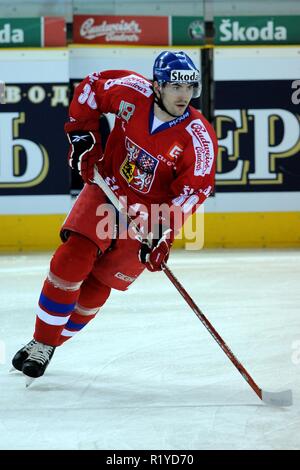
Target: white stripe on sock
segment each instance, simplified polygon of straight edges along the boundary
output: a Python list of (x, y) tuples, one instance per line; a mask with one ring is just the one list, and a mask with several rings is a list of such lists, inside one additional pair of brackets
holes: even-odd
[(65, 329), (63, 329), (62, 333), (61, 331), (61, 336), (71, 337), (75, 335), (78, 331), (72, 331)]
[(84, 281), (74, 282), (67, 281), (63, 279), (62, 279), (55, 275), (50, 271), (49, 272), (47, 278), (54, 286), (54, 287), (59, 288), (62, 290), (69, 291), (75, 291), (79, 290), (81, 285)]
[(71, 315), (65, 316), (57, 316), (51, 315), (46, 312), (40, 308), (38, 308), (37, 316), (43, 321), (48, 324), (51, 325), (57, 325), (57, 326), (61, 325), (65, 325), (69, 319)]
[(84, 316), (87, 316), (97, 314), (98, 310), (99, 312), (100, 307), (90, 308), (86, 308), (77, 303), (75, 307), (75, 312), (76, 312)]

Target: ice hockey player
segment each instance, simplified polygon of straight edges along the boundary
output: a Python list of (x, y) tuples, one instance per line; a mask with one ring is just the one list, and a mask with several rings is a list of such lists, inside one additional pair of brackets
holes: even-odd
[[(108, 299), (111, 289), (126, 290), (145, 268), (151, 271), (159, 271), (167, 260), (176, 229), (176, 218), (173, 214), (191, 214), (203, 203), (213, 189), (217, 143), (214, 130), (201, 113), (189, 104), (191, 99), (199, 97), (201, 90), (200, 74), (193, 62), (185, 53), (168, 50), (160, 53), (154, 62), (152, 82), (136, 72), (125, 70), (111, 70), (91, 74), (77, 86), (69, 110), (69, 120), (64, 126), (70, 143), (69, 160), (71, 167), (78, 168), (85, 185), (61, 229), (62, 244), (56, 250), (51, 260), (49, 272), (40, 295), (33, 339), (15, 354), (12, 361), (14, 368), (21, 371), (32, 380), (43, 375), (56, 348), (72, 337), (89, 323)], [(126, 198), (127, 206), (139, 220), (147, 221), (151, 226), (141, 226), (143, 233), (153, 233), (151, 245), (139, 241), (125, 224), (116, 223), (120, 219), (102, 191), (93, 181), (95, 164), (118, 198)], [(114, 113), (116, 118), (114, 127), (110, 134), (103, 155), (99, 130), (99, 118), (102, 113)], [(170, 217), (157, 212), (153, 217), (153, 207), (163, 205), (169, 209)]]

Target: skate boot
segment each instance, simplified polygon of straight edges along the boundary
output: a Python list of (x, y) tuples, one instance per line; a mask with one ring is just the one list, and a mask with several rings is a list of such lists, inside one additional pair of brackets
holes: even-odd
[(27, 359), (35, 344), (37, 343), (35, 339), (32, 339), (32, 340), (17, 352), (14, 356), (12, 360), (13, 370), (15, 369), (19, 371), (22, 371), (23, 364), (26, 359)]
[[(23, 364), (22, 371), (25, 375), (33, 379), (34, 379), (43, 375), (53, 355), (56, 348), (55, 346), (46, 345), (37, 341), (31, 350), (29, 355)], [(27, 381), (28, 386), (33, 381), (31, 380)]]

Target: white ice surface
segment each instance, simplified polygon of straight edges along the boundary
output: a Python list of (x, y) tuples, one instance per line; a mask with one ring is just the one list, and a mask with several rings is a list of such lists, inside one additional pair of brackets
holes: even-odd
[(156, 274), (145, 272), (127, 292), (114, 292), (99, 316), (75, 337), (57, 350), (45, 375), (26, 389), (21, 373), (8, 373), (12, 355), (32, 337), (35, 315), (35, 307), (51, 254), (0, 256), (0, 449), (166, 449), (170, 450), (219, 449), (300, 449), (300, 251), (228, 251), (173, 252), (169, 266), (260, 387), (269, 391), (293, 388), (294, 404), (291, 408), (272, 408), (261, 402), (163, 273)]

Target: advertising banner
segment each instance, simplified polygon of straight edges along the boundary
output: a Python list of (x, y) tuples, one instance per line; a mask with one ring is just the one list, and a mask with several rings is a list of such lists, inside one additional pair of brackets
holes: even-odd
[(31, 18), (0, 18), (0, 48), (36, 47), (53, 46), (62, 46), (66, 45), (66, 32), (65, 19), (61, 17), (35, 17)]
[[(67, 118), (68, 100), (68, 59), (67, 52), (44, 51), (30, 52), (12, 52), (0, 51), (0, 70), (5, 70), (5, 95), (4, 104), (0, 104), (0, 214), (29, 213), (61, 213), (68, 210), (70, 184), (68, 167), (66, 161), (68, 146), (63, 127)], [(19, 76), (15, 75), (14, 64), (19, 71)], [(6, 59), (10, 61), (10, 67), (6, 67)]]
[(73, 40), (75, 43), (96, 44), (112, 44), (141, 45), (167, 45), (169, 42), (169, 37), (168, 16), (109, 16), (87, 15), (74, 15), (73, 28)]
[(61, 17), (44, 17), (44, 47), (61, 47), (65, 46), (67, 42), (66, 39), (66, 27), (65, 18)]
[(0, 18), (0, 47), (22, 47), (26, 46), (37, 47), (41, 46), (42, 40), (41, 18)]
[[(237, 50), (216, 48), (215, 53), (215, 123), (219, 146), (217, 166), (217, 192), (278, 193), (300, 191), (300, 79), (299, 49), (293, 48), (286, 50), (283, 58), (280, 49), (274, 47), (265, 49), (246, 49), (242, 54)], [(274, 204), (270, 199), (270, 210)], [(290, 201), (293, 206), (293, 196)], [(300, 197), (298, 192), (298, 202)]]
[(216, 129), (220, 147), (217, 165), (217, 181), (218, 191), (229, 192), (269, 192), (300, 191), (300, 127), (299, 114), (300, 106), (293, 103), (292, 98), (293, 84), (294, 80), (254, 80), (248, 81), (234, 80), (232, 81), (217, 81), (216, 86), (216, 102), (218, 107), (216, 111)]
[(223, 45), (272, 44), (300, 44), (300, 30), (299, 26), (300, 20), (300, 16), (234, 16), (218, 17), (214, 17), (215, 33), (215, 44)]
[(172, 45), (199, 45), (204, 44), (205, 32), (204, 21), (204, 17), (194, 16), (171, 16), (171, 24), (172, 30), (171, 41)]

